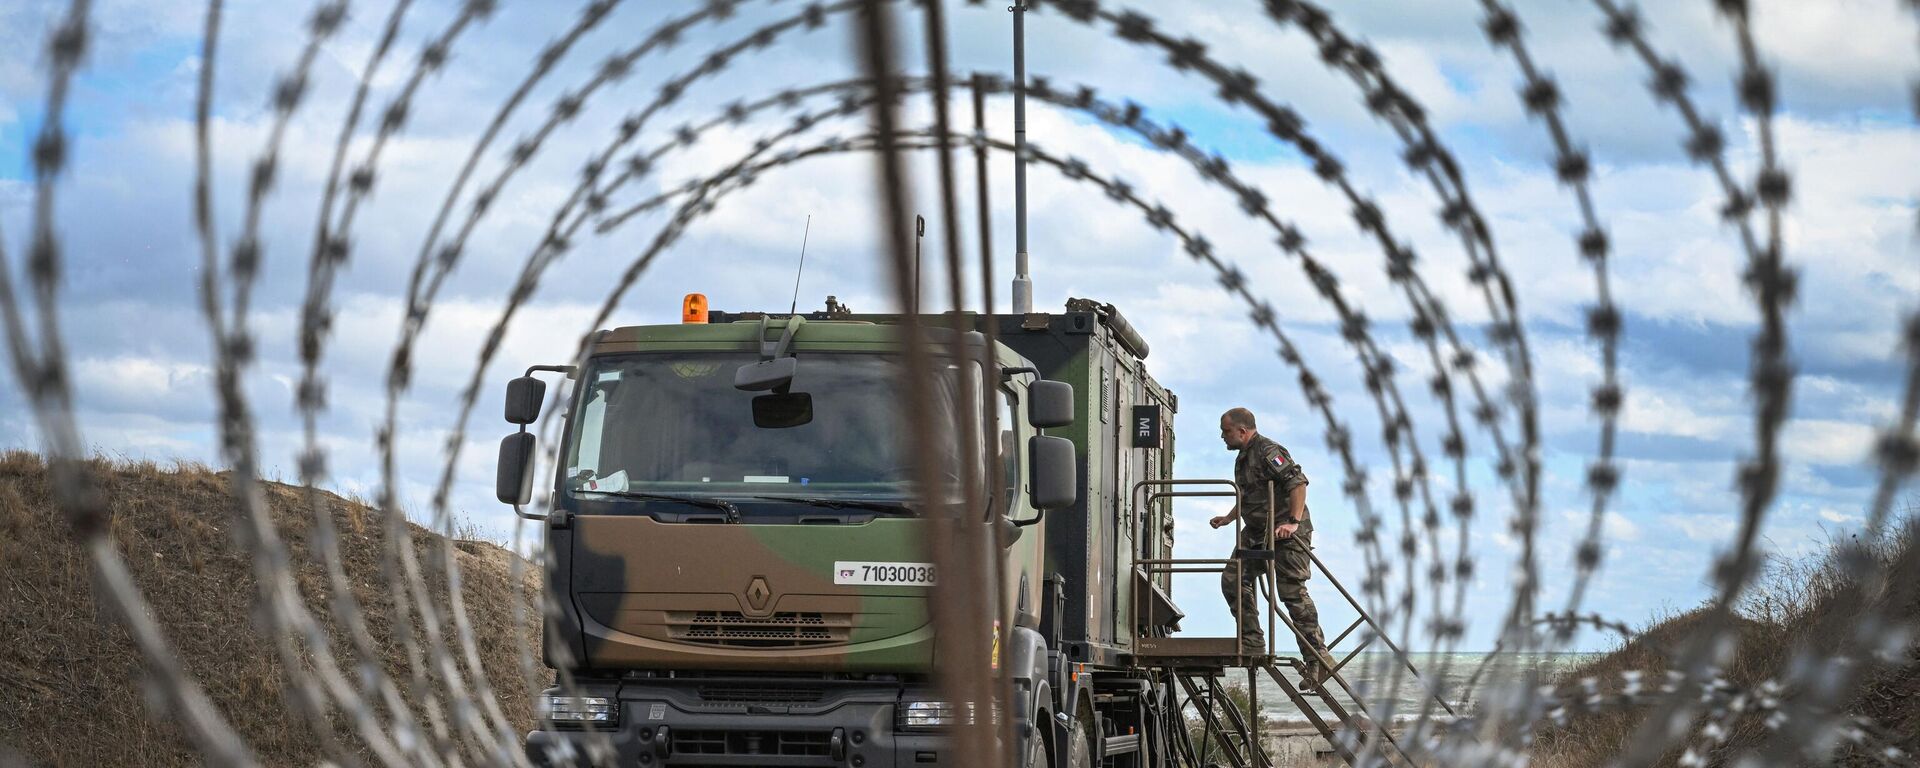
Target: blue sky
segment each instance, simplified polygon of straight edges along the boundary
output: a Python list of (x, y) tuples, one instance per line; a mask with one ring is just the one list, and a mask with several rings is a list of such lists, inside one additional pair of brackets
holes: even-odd
[[(1632, 624), (1703, 599), (1709, 562), (1737, 521), (1732, 467), (1751, 445), (1745, 350), (1755, 321), (1733, 235), (1717, 221), (1712, 182), (1683, 159), (1680, 123), (1646, 96), (1640, 72), (1593, 33), (1599, 19), (1581, 3), (1519, 2), (1534, 52), (1568, 93), (1567, 120), (1596, 161), (1594, 193), (1619, 249), (1613, 270), (1626, 321), (1621, 371), (1629, 392), (1620, 447), (1626, 483), (1607, 520), (1607, 561), (1587, 608)], [(1857, 528), (1875, 472), (1866, 461), (1873, 431), (1894, 413), (1896, 317), (1916, 303), (1913, 175), (1920, 153), (1903, 85), (1919, 68), (1910, 19), (1894, 0), (1757, 4), (1760, 42), (1782, 75), (1781, 150), (1797, 184), (1786, 237), (1803, 286), (1790, 322), (1799, 381), (1785, 446), (1787, 478), (1765, 532), (1776, 551), (1797, 555)], [(208, 341), (193, 301), (198, 257), (187, 215), (201, 5), (183, 0), (100, 2), (96, 41), (72, 103), (77, 168), (63, 184), (60, 217), (70, 259), (64, 312), (86, 439), (101, 452), (148, 458), (213, 459)], [(1597, 441), (1585, 398), (1599, 378), (1598, 357), (1579, 329), (1593, 286), (1570, 241), (1578, 226), (1571, 198), (1553, 182), (1543, 133), (1518, 106), (1512, 62), (1483, 43), (1475, 4), (1358, 2), (1335, 16), (1380, 49), (1389, 72), (1425, 104), (1487, 212), (1531, 331), (1544, 421), (1546, 605), (1558, 606), (1589, 500), (1578, 483)], [(1233, 458), (1213, 441), (1214, 417), (1228, 406), (1248, 405), (1311, 473), (1321, 556), (1358, 582), (1353, 513), (1337, 490), (1343, 479), (1287, 370), (1233, 302), (1167, 238), (1095, 192), (1034, 168), (1031, 213), (1039, 306), (1085, 295), (1117, 304), (1155, 346), (1149, 368), (1180, 394), (1181, 474), (1222, 476)], [(378, 481), (370, 441), (406, 273), (452, 171), (537, 51), (577, 15), (574, 4), (514, 1), (457, 46), (449, 70), (430, 81), (354, 232), (355, 255), (337, 290), (340, 317), (327, 359), (334, 405), (322, 426), (337, 489), (366, 493)], [(1340, 202), (1251, 116), (1149, 53), (1046, 13), (1029, 23), (1029, 71), (1134, 102), (1225, 158), (1304, 231), (1397, 360), (1423, 449), (1437, 457), (1441, 411), (1419, 384), (1428, 367), (1404, 328), (1408, 315)], [(671, 322), (683, 292), (705, 291), (718, 309), (784, 306), (802, 219), (814, 216), (803, 307), (835, 294), (863, 311), (888, 307), (877, 269), (870, 161), (840, 157), (773, 174), (723, 204), (655, 267), (622, 305), (616, 323)], [(430, 322), (418, 381), (402, 408), (402, 497), (423, 511), (456, 396), (515, 270), (610, 128), (708, 50), (802, 6), (753, 0), (726, 23), (702, 26), (594, 100), (504, 193)], [(1162, 26), (1205, 41), (1213, 55), (1259, 76), (1264, 94), (1297, 109), (1420, 254), (1423, 272), (1478, 346), (1484, 317), (1459, 246), (1437, 224), (1433, 196), (1400, 166), (1390, 132), (1367, 115), (1349, 83), (1326, 72), (1301, 33), (1273, 28), (1253, 1), (1151, 3)], [(1031, 104), (1030, 138), (1151, 191), (1246, 272), (1331, 390), (1373, 473), (1375, 504), (1392, 520), (1379, 426), (1333, 315), (1228, 196), (1179, 161), (1077, 115)], [(264, 349), (250, 388), (262, 420), (263, 467), (291, 479), (299, 435), (290, 392), (298, 371), (292, 342), (320, 184), (347, 98), (389, 6), (363, 3), (318, 61), (312, 101), (291, 125), (282, 187), (264, 210), (267, 257), (254, 318)], [(237, 233), (247, 164), (264, 144), (269, 87), (302, 42), (301, 17), (282, 2), (230, 2), (216, 101), (216, 206), (224, 240)], [(0, 6), (0, 238), (20, 254), (31, 197), (25, 159), (44, 93), (40, 39), (65, 3), (23, 0)], [(543, 285), (487, 377), (491, 387), (581, 332), (605, 290), (661, 222), (645, 219), (580, 243)], [(845, 18), (749, 55), (656, 119), (640, 144), (653, 145), (729, 100), (853, 75)], [(1655, 42), (1689, 66), (1701, 104), (1732, 137), (1731, 161), (1750, 173), (1754, 148), (1730, 101), (1732, 37), (1704, 1), (1647, 8)], [(1515, 552), (1484, 432), (1470, 432), (1473, 491), (1482, 503), (1471, 534), (1478, 569), (1467, 648), (1489, 647)], [(555, 70), (486, 156), (482, 177), (498, 172), (507, 146), (607, 55), (695, 3), (626, 4)], [(458, 513), (504, 538), (512, 516), (490, 498), (494, 401), (484, 399), (459, 466)], [(634, 200), (729, 161), (786, 120), (781, 113), (720, 130), (662, 161), (659, 177), (621, 199)], [(1007, 68), (1005, 12), (968, 6), (953, 10), (957, 70)], [(450, 3), (421, 2), (373, 93), (375, 106), (392, 98), (423, 41), (447, 22)], [(1197, 631), (1225, 626), (1214, 585), (1201, 577), (1176, 586)], [(994, 159), (995, 251), (1011, 269), (1010, 159)], [(1198, 504), (1179, 511), (1182, 554), (1227, 547), (1202, 521), (1217, 510)], [(8, 445), (36, 444), (12, 379), (0, 383), (0, 421)], [(998, 99), (988, 109), (995, 134), (1010, 134), (1010, 106)], [(920, 208), (932, 214), (930, 164), (917, 163)], [(844, 120), (816, 130), (808, 141), (859, 130)]]

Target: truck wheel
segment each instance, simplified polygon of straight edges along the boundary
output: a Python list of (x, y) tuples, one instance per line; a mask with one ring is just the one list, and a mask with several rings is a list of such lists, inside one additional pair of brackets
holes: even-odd
[(1094, 768), (1094, 761), (1092, 747), (1089, 737), (1089, 730), (1084, 720), (1075, 717), (1069, 730), (1067, 750), (1067, 768)]
[[(1025, 768), (1054, 768), (1052, 750), (1049, 745), (1047, 738), (1041, 733), (1041, 729), (1036, 728), (1029, 740), (1029, 745), (1025, 759), (1020, 763)], [(1048, 717), (1035, 718), (1039, 723), (1047, 723)]]

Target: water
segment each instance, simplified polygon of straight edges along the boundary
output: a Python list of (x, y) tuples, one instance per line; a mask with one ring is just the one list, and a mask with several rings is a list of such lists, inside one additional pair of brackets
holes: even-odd
[[(1514, 682), (1530, 669), (1539, 672), (1542, 680), (1551, 681), (1560, 673), (1597, 656), (1589, 653), (1533, 654), (1500, 653), (1497, 657), (1484, 653), (1457, 652), (1453, 653), (1409, 653), (1406, 657), (1419, 672), (1418, 680), (1401, 665), (1400, 689), (1390, 702), (1394, 722), (1419, 718), (1424, 706), (1431, 705), (1433, 714), (1444, 717), (1448, 713), (1430, 698), (1429, 688), (1439, 692), (1456, 713), (1467, 713), (1475, 701)], [(1384, 719), (1380, 697), (1392, 684), (1394, 655), (1385, 653), (1362, 653), (1341, 669), (1341, 678), (1364, 699), (1367, 710)], [(1259, 686), (1261, 716), (1266, 722), (1279, 724), (1305, 722), (1305, 717), (1276, 685), (1262, 673)], [(1350, 696), (1330, 679), (1326, 684), (1343, 707), (1358, 715)], [(1247, 680), (1242, 672), (1229, 672), (1222, 683), (1244, 686)], [(1317, 697), (1307, 697), (1316, 710), (1326, 719), (1334, 716)], [(1470, 690), (1468, 684), (1478, 670), (1480, 679)], [(1291, 682), (1297, 680), (1286, 666), (1281, 668)]]

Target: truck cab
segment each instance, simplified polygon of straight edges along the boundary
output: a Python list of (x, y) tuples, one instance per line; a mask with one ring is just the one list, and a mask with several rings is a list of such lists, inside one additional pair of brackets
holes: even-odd
[[(540, 372), (565, 376), (554, 416), (562, 420), (545, 513), (521, 512), (544, 522), (546, 610), (543, 655), (557, 680), (540, 699), (542, 722), (525, 743), (534, 764), (863, 766), (952, 766), (941, 732), (960, 715), (933, 688), (935, 646), (929, 601), (940, 576), (928, 549), (926, 496), (915, 482), (916, 452), (934, 452), (939, 501), (992, 528), (1003, 544), (998, 576), (1006, 591), (995, 643), (1034, 674), (1045, 676), (1048, 649), (1037, 631), (1048, 552), (1043, 513), (1079, 500), (1074, 444), (1043, 431), (1072, 425), (1073, 388), (1038, 378), (1032, 362), (974, 329), (969, 315), (925, 317), (928, 336), (930, 417), (911, 420), (899, 402), (908, 371), (904, 328), (883, 318), (716, 313), (715, 321), (619, 328), (596, 333), (580, 366), (538, 366), (508, 385), (506, 416), (521, 429), (501, 442), (497, 496), (520, 510), (533, 498), (534, 432), (546, 395)], [(1024, 724), (1043, 714), (1046, 689), (1016, 668), (1010, 674), (1028, 680), (1012, 715)]]

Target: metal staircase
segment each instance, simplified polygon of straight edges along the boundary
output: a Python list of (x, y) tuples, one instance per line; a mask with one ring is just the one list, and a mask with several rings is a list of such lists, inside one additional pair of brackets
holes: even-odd
[[(1266, 648), (1242, 648), (1237, 637), (1140, 637), (1135, 640), (1135, 661), (1169, 676), (1180, 688), (1169, 717), (1182, 720), (1168, 728), (1177, 735), (1172, 751), (1183, 767), (1210, 768), (1222, 757), (1231, 768), (1275, 768), (1260, 738), (1259, 681), (1263, 677), (1275, 684), (1348, 765), (1377, 764), (1412, 766), (1417, 764), (1393, 737), (1389, 724), (1378, 724), (1341, 670), (1376, 640), (1381, 641), (1449, 716), (1454, 709), (1423, 681), (1408, 657), (1316, 556), (1309, 553), (1315, 571), (1338, 592), (1358, 617), (1327, 644), (1326, 678), (1317, 686), (1303, 687), (1304, 659), (1275, 654), (1276, 629), (1283, 625), (1296, 639), (1300, 634), (1278, 600), (1272, 573), (1273, 540), (1269, 530), (1265, 551), (1235, 552), (1243, 566), (1261, 569), (1256, 582), (1266, 598)], [(1161, 499), (1204, 497), (1241, 498), (1233, 481), (1217, 479), (1140, 481), (1131, 491), (1143, 524), (1158, 532), (1171, 520), (1171, 505), (1155, 505)], [(1159, 537), (1140, 537), (1147, 544), (1136, 563), (1150, 581), (1165, 573), (1222, 573), (1236, 562), (1236, 558), (1203, 559), (1170, 557), (1171, 551), (1153, 549)], [(1244, 711), (1227, 693), (1221, 679), (1233, 669), (1246, 669), (1250, 711)], [(1183, 717), (1190, 710), (1201, 720), (1198, 734), (1190, 734)], [(1349, 651), (1338, 648), (1363, 625), (1369, 628)], [(1212, 487), (1206, 490), (1180, 489), (1193, 486)], [(1239, 541), (1239, 524), (1236, 520), (1235, 541)]]
[(1185, 704), (1175, 711), (1184, 711), (1189, 705), (1201, 715), (1204, 728), (1199, 746), (1192, 744), (1190, 738), (1177, 741), (1177, 749), (1188, 765), (1202, 766), (1203, 756), (1210, 756), (1214, 751), (1210, 748), (1217, 740), (1221, 752), (1235, 768), (1271, 768), (1271, 763), (1255, 735), (1255, 730), (1238, 709), (1238, 705), (1220, 687), (1217, 674), (1198, 673), (1192, 670), (1175, 670), (1174, 675), (1186, 697)]

